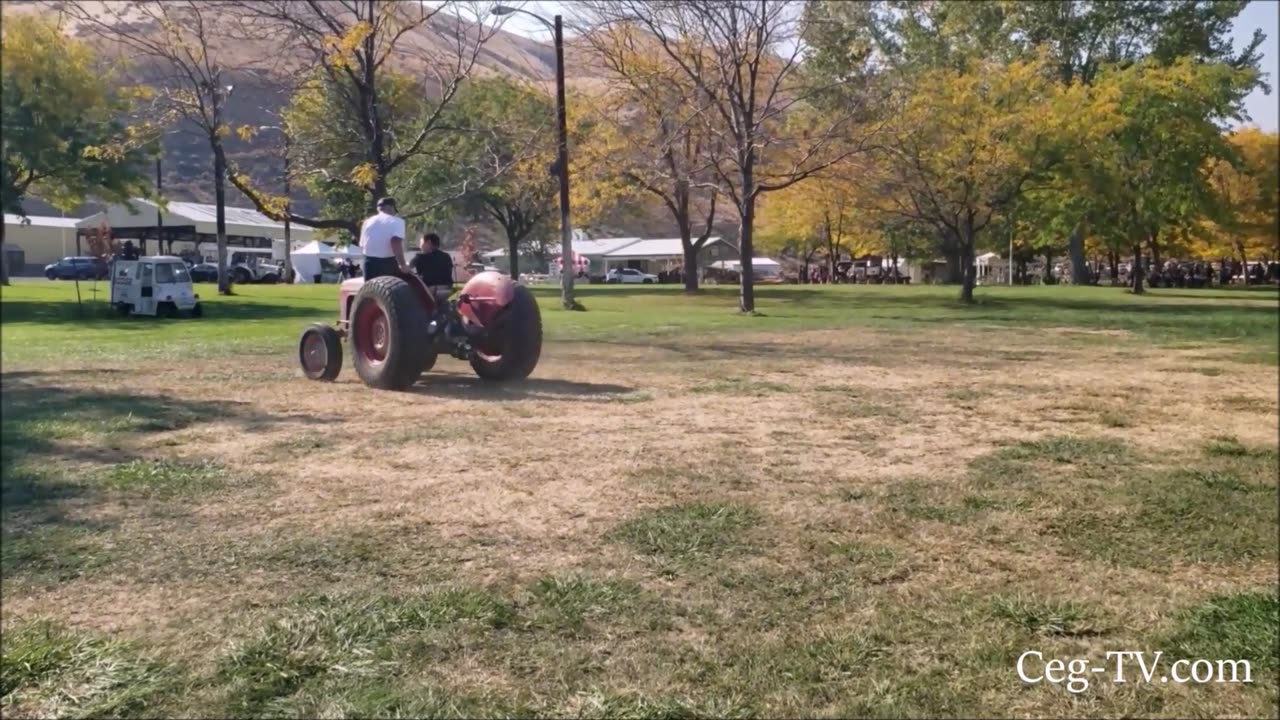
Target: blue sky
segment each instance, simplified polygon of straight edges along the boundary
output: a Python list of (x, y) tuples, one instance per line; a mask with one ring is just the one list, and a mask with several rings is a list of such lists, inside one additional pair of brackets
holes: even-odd
[[(1280, 53), (1277, 35), (1280, 35), (1280, 3), (1275, 0), (1253, 0), (1237, 19), (1233, 32), (1233, 37), (1237, 50), (1249, 42), (1255, 29), (1261, 29), (1268, 35), (1262, 44), (1263, 58), (1263, 71), (1268, 75), (1267, 82), (1274, 86), (1280, 86)], [(1257, 89), (1246, 99), (1246, 109), (1253, 122), (1266, 131), (1277, 132), (1277, 88), (1273, 87), (1272, 96), (1267, 96)]]
[[(1253, 0), (1239, 16), (1233, 29), (1233, 39), (1237, 49), (1249, 42), (1255, 29), (1261, 29), (1268, 35), (1262, 46), (1263, 56), (1263, 70), (1267, 75), (1268, 83), (1280, 89), (1280, 33), (1280, 0)], [(1278, 118), (1276, 89), (1270, 96), (1257, 89), (1246, 99), (1246, 109), (1252, 122), (1266, 131), (1277, 132)], [(534, 20), (516, 15), (506, 21), (504, 28), (513, 32), (543, 40), (550, 40), (550, 33)], [(534, 0), (526, 3), (510, 2), (549, 19), (557, 13), (569, 15), (569, 3), (561, 0)]]

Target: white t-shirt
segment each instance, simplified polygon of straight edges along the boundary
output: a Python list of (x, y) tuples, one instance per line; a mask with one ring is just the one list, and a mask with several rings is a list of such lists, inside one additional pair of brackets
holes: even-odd
[(403, 240), (406, 235), (405, 219), (380, 211), (375, 215), (369, 218), (363, 223), (359, 244), (366, 257), (385, 258), (394, 258), (392, 239), (397, 237)]

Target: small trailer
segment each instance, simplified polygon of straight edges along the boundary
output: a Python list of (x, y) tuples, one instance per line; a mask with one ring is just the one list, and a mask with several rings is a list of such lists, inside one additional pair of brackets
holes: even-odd
[(184, 261), (176, 256), (148, 256), (135, 259), (115, 259), (111, 265), (111, 305), (122, 315), (137, 315), (167, 317), (176, 317), (180, 314), (197, 318), (203, 316), (198, 294), (194, 292), (189, 272)]

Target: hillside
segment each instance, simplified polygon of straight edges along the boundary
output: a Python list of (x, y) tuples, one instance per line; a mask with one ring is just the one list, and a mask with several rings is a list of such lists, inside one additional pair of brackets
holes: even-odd
[[(214, 203), (212, 155), (203, 136), (189, 127), (178, 127), (165, 136), (161, 178), (164, 193), (173, 200)], [(475, 75), (504, 75), (541, 86), (549, 92), (554, 89), (555, 52), (552, 45), (499, 29), (480, 49)], [(287, 100), (286, 83), (257, 75), (231, 72), (227, 78), (236, 88), (225, 109), (231, 126), (277, 124), (278, 114)], [(278, 133), (264, 133), (246, 143), (234, 135), (226, 140), (228, 155), (270, 191), (283, 194), (283, 164)], [(657, 206), (629, 209), (597, 231), (603, 234), (631, 234), (669, 237), (673, 232), (665, 212)], [(404, 70), (414, 71), (414, 57), (423, 57), (449, 40), (448, 21), (440, 17), (402, 37), (399, 44), (410, 51), (391, 58)], [(67, 33), (98, 44), (105, 56), (134, 60), (119, 47), (107, 47), (62, 13), (64, 3), (50, 0), (18, 0), (0, 5), (1, 14), (39, 12), (62, 16)], [(571, 42), (566, 52), (566, 77), (571, 88), (598, 87), (601, 79), (588, 54)], [(271, 56), (274, 48), (224, 41), (217, 43), (216, 52), (231, 54), (229, 66), (244, 58)], [(501, 231), (482, 222), (477, 239), (486, 247), (503, 243)], [(305, 192), (294, 189), (293, 203), (302, 213), (318, 213), (320, 207)], [(252, 204), (228, 183), (227, 194), (229, 204), (245, 207)], [(58, 214), (43, 202), (32, 201), (26, 211), (32, 214)], [(456, 228), (442, 228), (446, 236), (455, 236), (461, 227), (475, 219), (460, 217)], [(127, 21), (145, 26), (147, 18), (126, 14)], [(87, 214), (99, 208), (88, 205), (72, 214)], [(134, 65), (134, 76), (145, 75), (148, 69)], [(94, 5), (128, 7), (118, 2), (98, 2)]]

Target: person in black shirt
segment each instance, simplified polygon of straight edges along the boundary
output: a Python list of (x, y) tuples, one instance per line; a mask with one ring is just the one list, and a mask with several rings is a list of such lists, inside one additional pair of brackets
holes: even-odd
[(454, 280), (452, 257), (440, 249), (440, 237), (434, 233), (425, 233), (421, 239), (420, 252), (413, 258), (411, 265), (413, 270), (437, 299), (445, 299), (452, 293)]

